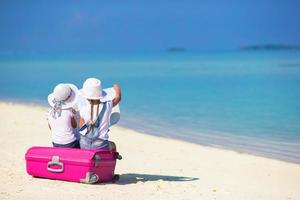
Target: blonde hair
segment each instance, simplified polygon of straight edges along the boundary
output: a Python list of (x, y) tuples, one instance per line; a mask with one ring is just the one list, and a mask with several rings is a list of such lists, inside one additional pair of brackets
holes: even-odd
[(93, 117), (94, 107), (93, 107), (96, 103), (97, 107), (97, 115), (99, 111), (99, 106), (101, 102), (99, 101), (101, 100), (96, 100), (88, 99), (89, 102), (91, 107), (91, 120), (93, 123)]

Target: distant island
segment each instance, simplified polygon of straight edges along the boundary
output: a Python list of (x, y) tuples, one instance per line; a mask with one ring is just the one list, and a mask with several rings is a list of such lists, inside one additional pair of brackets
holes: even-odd
[(168, 52), (183, 52), (186, 50), (184, 48), (172, 47), (168, 48), (165, 50)]
[(266, 44), (262, 45), (254, 45), (244, 46), (239, 49), (244, 50), (256, 50), (254, 51), (259, 50), (300, 50), (300, 45), (290, 45), (274, 44)]

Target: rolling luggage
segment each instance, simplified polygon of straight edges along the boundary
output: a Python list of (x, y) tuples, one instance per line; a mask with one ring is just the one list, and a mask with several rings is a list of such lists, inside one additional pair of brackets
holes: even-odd
[(104, 150), (78, 149), (67, 148), (45, 147), (32, 147), (27, 150), (27, 152), (25, 156), (27, 173), (35, 177), (39, 177), (51, 179), (61, 180), (85, 183), (91, 184), (101, 182), (106, 182), (113, 181), (119, 177), (114, 174), (116, 163), (116, 159), (121, 159), (121, 156), (116, 152)]

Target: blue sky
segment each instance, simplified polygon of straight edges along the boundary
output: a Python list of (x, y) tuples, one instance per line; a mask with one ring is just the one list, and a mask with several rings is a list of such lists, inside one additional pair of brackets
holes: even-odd
[(203, 50), (226, 50), (236, 49), (243, 45), (271, 43), (294, 44), (300, 44), (300, 1), (294, 0), (207, 0), (166, 1), (162, 0), (142, 1), (111, 0), (87, 1), (69, 1), (65, 0), (57, 1), (26, 1), (0, 0), (0, 53), (28, 52), (32, 53), (57, 52), (85, 53), (92, 52), (104, 52), (153, 51), (161, 51), (169, 47), (182, 47), (192, 51)]

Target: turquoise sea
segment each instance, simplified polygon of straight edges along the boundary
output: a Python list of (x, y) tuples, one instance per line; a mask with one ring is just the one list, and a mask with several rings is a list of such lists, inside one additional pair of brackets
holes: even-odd
[(109, 87), (114, 83), (118, 83), (122, 86), (123, 97), (121, 107), (121, 117), (120, 125), (147, 133), (165, 137), (171, 137), (205, 145), (214, 146), (300, 163), (300, 51), (228, 51), (224, 52), (171, 52), (149, 53), (108, 53), (72, 55), (0, 55), (0, 62), (1, 75), (0, 82), (0, 99), (21, 102), (32, 102), (47, 105), (47, 96), (56, 84), (63, 82), (69, 82), (81, 87), (84, 80), (89, 77), (96, 77), (102, 80), (104, 87)]

